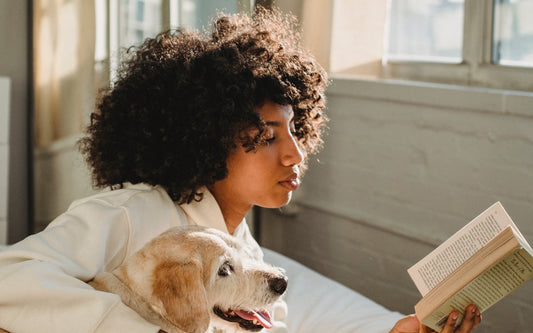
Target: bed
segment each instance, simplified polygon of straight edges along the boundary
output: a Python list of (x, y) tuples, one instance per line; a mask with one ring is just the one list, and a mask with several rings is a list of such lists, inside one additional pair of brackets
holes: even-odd
[(322, 275), (289, 258), (271, 250), (263, 248), (265, 261), (284, 268), (289, 278), (289, 285), (285, 297), (289, 310), (286, 322), (290, 332), (321, 333), (388, 333), (395, 323), (405, 315), (387, 309), (373, 301), (354, 291)]

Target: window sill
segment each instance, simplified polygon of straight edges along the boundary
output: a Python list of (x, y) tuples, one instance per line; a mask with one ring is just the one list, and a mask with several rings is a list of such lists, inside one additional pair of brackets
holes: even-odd
[(332, 74), (332, 84), (328, 90), (328, 95), (335, 96), (348, 96), (369, 99), (429, 106), (436, 107), (451, 108), (476, 112), (486, 112), (529, 117), (533, 117), (533, 93), (518, 91), (489, 88), (471, 87), (456, 85), (389, 79), (385, 79), (342, 74)]

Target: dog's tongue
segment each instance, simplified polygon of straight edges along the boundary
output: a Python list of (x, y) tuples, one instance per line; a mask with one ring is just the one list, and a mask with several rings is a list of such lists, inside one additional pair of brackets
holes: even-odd
[(273, 327), (273, 326), (270, 315), (267, 311), (257, 311), (259, 312), (254, 311), (234, 310), (235, 313), (239, 316), (244, 319), (253, 321), (254, 319), (258, 321), (263, 327), (268, 329)]

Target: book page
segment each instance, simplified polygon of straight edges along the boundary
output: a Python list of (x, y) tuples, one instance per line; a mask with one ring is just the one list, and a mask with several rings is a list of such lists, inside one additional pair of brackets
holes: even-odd
[(470, 304), (476, 304), (480, 311), (483, 312), (517, 288), (533, 277), (533, 255), (523, 248), (515, 251), (497, 263), (473, 280), (452, 297), (443, 303), (428, 315), (428, 310), (421, 302), (415, 306), (418, 315), (422, 317), (422, 322), (427, 326), (439, 331), (442, 329), (450, 312), (455, 310), (460, 312), (458, 323), (464, 315), (464, 309)]
[(507, 226), (512, 225), (517, 231), (518, 229), (502, 206), (500, 202), (497, 202), (490, 207), (466, 225), (438, 247), (417, 263), (407, 270), (418, 289), (423, 296), (482, 247)]

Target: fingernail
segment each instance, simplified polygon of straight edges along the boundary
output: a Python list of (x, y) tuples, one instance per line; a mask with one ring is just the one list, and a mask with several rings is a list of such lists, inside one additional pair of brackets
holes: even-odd
[(453, 313), (452, 315), (452, 319), (455, 321), (457, 319), (458, 315), (457, 313)]

